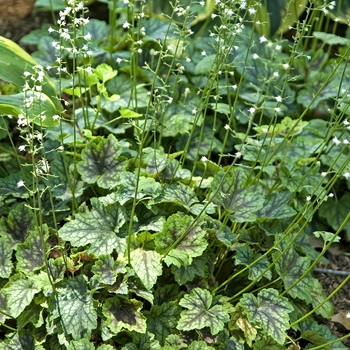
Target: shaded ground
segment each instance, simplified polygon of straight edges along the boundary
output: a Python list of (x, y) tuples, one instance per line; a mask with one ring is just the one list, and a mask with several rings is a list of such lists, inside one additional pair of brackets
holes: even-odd
[[(35, 0), (0, 0), (0, 35), (17, 42), (25, 35), (35, 29), (40, 28), (43, 23), (52, 23), (51, 17), (51, 13), (39, 13), (33, 14), (32, 7)], [(315, 272), (315, 276), (319, 279), (328, 296), (346, 277), (346, 273), (350, 273), (350, 249), (339, 244), (331, 248), (327, 255), (330, 264), (320, 266), (320, 268), (332, 269), (332, 272)], [(325, 323), (337, 336), (341, 337), (347, 335), (350, 329), (350, 319), (346, 319), (345, 314), (350, 311), (350, 280), (331, 300), (334, 306), (336, 316), (332, 318), (338, 322), (320, 320), (318, 321)], [(103, 18), (105, 10), (100, 3), (90, 7), (89, 17), (98, 18)], [(343, 343), (350, 348), (350, 339), (346, 339)], [(340, 271), (344, 272), (342, 276), (336, 273)], [(26, 51), (31, 49), (25, 47)]]

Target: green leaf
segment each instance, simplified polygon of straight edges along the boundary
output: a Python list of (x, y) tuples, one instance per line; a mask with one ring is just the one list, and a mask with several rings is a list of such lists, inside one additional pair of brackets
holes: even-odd
[(117, 236), (121, 227), (126, 221), (126, 215), (124, 209), (118, 204), (116, 204), (105, 206), (96, 198), (91, 198), (91, 203), (92, 207), (91, 211), (82, 212), (77, 214), (73, 220), (65, 224), (58, 232), (60, 238), (70, 241), (73, 246), (80, 247), (90, 244), (89, 253), (97, 255), (110, 254), (114, 249), (119, 253), (123, 253), (126, 246), (125, 239)]
[(109, 298), (104, 302), (102, 309), (103, 314), (106, 318), (106, 324), (110, 330), (114, 334), (118, 334), (123, 328), (130, 332), (135, 331), (141, 333), (146, 333), (146, 321), (140, 310), (142, 307), (142, 303), (134, 299), (128, 300), (123, 298), (117, 297)]
[(148, 332), (144, 334), (136, 333), (134, 332), (132, 335), (132, 342), (126, 344), (122, 349), (123, 350), (160, 350), (161, 348), (160, 344), (159, 344), (158, 340), (155, 340), (154, 334), (152, 334)]
[(171, 271), (174, 275), (175, 279), (179, 284), (179, 285), (183, 285), (190, 281), (192, 281), (195, 277), (196, 276), (204, 277), (207, 270), (206, 265), (208, 262), (208, 254), (204, 255), (202, 255), (198, 257), (194, 258), (191, 264), (187, 266), (182, 266), (178, 267), (172, 264)]
[(53, 299), (49, 309), (51, 310), (51, 319), (54, 320), (58, 318), (63, 329), (69, 334), (71, 334), (74, 340), (78, 340), (84, 338), (90, 338), (91, 334), (91, 331), (97, 327), (97, 317), (96, 308), (93, 302), (93, 300), (87, 288), (86, 277), (82, 275), (68, 279), (61, 283), (60, 287), (56, 289), (58, 296), (54, 299)]
[[(162, 203), (166, 202), (175, 204), (179, 204), (195, 215), (198, 215), (204, 205), (200, 203), (194, 191), (190, 187), (180, 182), (176, 184), (165, 184), (162, 188), (162, 193), (153, 200), (150, 200), (152, 204)], [(205, 212), (212, 215), (215, 211), (215, 207), (211, 202), (206, 208)]]
[(4, 238), (0, 238), (0, 277), (3, 278), (8, 278), (11, 274), (13, 266), (12, 261), (12, 249), (5, 239)]
[[(38, 63), (33, 58), (18, 45), (12, 41), (1, 36), (0, 37), (0, 79), (1, 79), (7, 82), (12, 82), (20, 91), (25, 84), (24, 71), (28, 71), (29, 73), (34, 74), (34, 66)], [(44, 77), (42, 91), (50, 99), (57, 96), (55, 86), (49, 76), (45, 72)], [(55, 100), (56, 109), (60, 109), (60, 102)], [(32, 84), (29, 78), (28, 84)]]
[(154, 334), (156, 339), (163, 345), (167, 336), (178, 332), (176, 328), (178, 321), (180, 317), (181, 308), (175, 304), (170, 302), (166, 302), (161, 305), (153, 305), (150, 311), (145, 311), (144, 314), (147, 320), (147, 329)]
[(216, 334), (223, 330), (225, 325), (229, 320), (229, 313), (233, 311), (231, 305), (226, 302), (229, 298), (218, 296), (212, 296), (208, 290), (196, 288), (191, 291), (191, 293), (186, 295), (180, 300), (179, 305), (188, 309), (181, 312), (181, 316), (177, 328), (180, 330), (186, 331), (203, 329), (205, 327), (209, 327), (212, 335)]
[(156, 249), (160, 254), (167, 252), (172, 245), (180, 238), (183, 237), (178, 244), (174, 248), (170, 250), (165, 258), (165, 262), (169, 265), (174, 264), (178, 266), (191, 264), (193, 258), (201, 255), (209, 243), (205, 239), (206, 231), (201, 228), (201, 223), (197, 221), (192, 227), (193, 221), (193, 218), (189, 216), (182, 216), (179, 214), (174, 214), (168, 218), (167, 222), (164, 224), (163, 231), (157, 234), (155, 239)]
[(82, 339), (78, 340), (71, 341), (67, 348), (67, 350), (95, 350), (95, 347), (93, 343), (88, 339)]
[[(123, 171), (118, 174), (118, 179), (116, 182), (118, 190), (110, 194), (105, 197), (100, 197), (101, 202), (105, 204), (111, 204), (117, 201), (122, 205), (123, 205), (129, 200), (134, 198), (137, 179), (137, 174), (126, 171)], [(155, 179), (142, 176), (139, 177), (138, 186), (137, 199), (139, 200), (145, 197), (151, 196), (152, 197), (157, 197), (158, 193), (160, 193), (161, 187), (160, 183), (155, 181)]]
[[(30, 232), (24, 243), (19, 244), (17, 247), (16, 257), (17, 259), (17, 270), (18, 270), (26, 274), (27, 276), (37, 269), (41, 267), (45, 264), (45, 253), (42, 240), (41, 235), (43, 236), (43, 241), (45, 242), (49, 236), (48, 231), (48, 227), (44, 223), (41, 234), (40, 232), (40, 228), (36, 227), (35, 229)], [(44, 243), (46, 249), (50, 248), (48, 244)]]
[(101, 255), (94, 265), (91, 270), (97, 277), (100, 283), (105, 284), (111, 285), (116, 282), (116, 276), (121, 273), (125, 273), (126, 271), (125, 267), (126, 263), (121, 261), (115, 261), (113, 257), (109, 255)]
[(33, 336), (30, 331), (25, 330), (20, 332), (16, 333), (11, 337), (1, 341), (0, 346), (0, 350), (31, 350), (35, 348), (35, 344)]
[[(345, 192), (340, 199), (336, 200), (332, 198), (328, 198), (327, 201), (323, 202), (320, 208), (319, 213), (321, 217), (326, 219), (329, 225), (336, 231), (340, 227), (347, 216), (349, 212), (348, 204), (350, 200), (350, 192)], [(349, 238), (350, 236), (350, 221), (344, 226), (347, 232)]]
[[(262, 259), (258, 262), (254, 263), (262, 254), (256, 254), (253, 249), (248, 246), (242, 246), (237, 248), (237, 254), (236, 252), (235, 262), (237, 265), (242, 264), (246, 266), (253, 265), (249, 267), (249, 271), (248, 278), (253, 281), (259, 281), (261, 278), (261, 274), (269, 265), (268, 259), (266, 257)], [(270, 280), (272, 278), (272, 274), (270, 270), (265, 272), (264, 277)]]
[(245, 293), (241, 299), (240, 304), (244, 309), (250, 323), (258, 325), (269, 335), (280, 344), (283, 344), (286, 338), (286, 331), (289, 327), (289, 318), (288, 313), (292, 312), (293, 308), (285, 297), (279, 296), (277, 290), (271, 288), (265, 289), (259, 292), (257, 298), (251, 294)]
[(148, 251), (140, 249), (136, 249), (131, 252), (131, 265), (145, 287), (149, 290), (153, 287), (157, 280), (157, 277), (161, 275), (162, 273), (161, 255), (154, 251)]
[(129, 109), (125, 108), (121, 108), (120, 111), (119, 111), (122, 118), (126, 118), (130, 119), (139, 118), (143, 116), (144, 115), (135, 112)]
[(247, 190), (248, 186), (247, 181), (248, 177), (245, 171), (240, 168), (234, 168), (228, 173), (225, 175), (222, 171), (215, 175), (212, 185), (214, 192), (219, 186), (220, 190), (215, 199), (215, 202), (223, 205), (226, 210), (232, 213), (231, 217), (233, 221), (240, 222), (251, 222), (256, 220), (256, 212), (263, 207), (264, 201), (264, 197), (257, 193), (250, 192)]
[(44, 321), (42, 313), (43, 313), (43, 309), (42, 306), (38, 305), (33, 302), (28, 306), (24, 309), (24, 310), (17, 318), (17, 328), (20, 330), (24, 328), (28, 323), (32, 323), (37, 329), (43, 325)]
[(30, 209), (23, 203), (17, 205), (15, 209), (11, 210), (9, 214), (7, 220), (4, 216), (0, 220), (0, 234), (9, 244), (13, 249), (19, 243), (23, 243), (28, 235), (33, 224), (34, 220), (33, 215)]
[(12, 196), (16, 198), (27, 198), (29, 197), (29, 193), (25, 187), (18, 187), (17, 184), (20, 180), (24, 181), (22, 172), (18, 172), (20, 173), (12, 173), (8, 176), (5, 178), (0, 178), (0, 200), (2, 200), (9, 196)]
[(326, 44), (329, 45), (345, 45), (350, 43), (350, 39), (342, 37), (339, 36), (334, 34), (322, 32), (314, 31), (313, 33), (313, 37), (322, 41)]
[(111, 133), (107, 139), (99, 137), (88, 142), (87, 146), (82, 152), (82, 160), (77, 165), (78, 170), (81, 175), (83, 180), (91, 184), (97, 182), (98, 185), (103, 188), (113, 188), (116, 184), (116, 179), (118, 172), (125, 169), (126, 165), (124, 158), (120, 157), (121, 153), (121, 148), (116, 138)]
[(287, 204), (291, 199), (292, 193), (286, 191), (284, 192), (274, 192), (266, 198), (264, 205), (257, 213), (258, 217), (263, 218), (276, 219), (280, 219), (290, 217), (296, 215), (296, 211)]
[(30, 304), (35, 294), (39, 292), (40, 290), (35, 282), (29, 279), (21, 278), (20, 279), (10, 280), (4, 288), (4, 291), (7, 296), (8, 302), (8, 306), (11, 311), (11, 315), (15, 318), (18, 317), (25, 308), (27, 306)]
[(94, 72), (100, 80), (104, 83), (113, 78), (118, 74), (118, 72), (112, 68), (112, 67), (105, 63), (103, 63), (99, 65), (93, 70)]

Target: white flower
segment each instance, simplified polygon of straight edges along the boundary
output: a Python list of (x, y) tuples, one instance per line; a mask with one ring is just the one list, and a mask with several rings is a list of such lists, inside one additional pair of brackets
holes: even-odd
[(237, 152), (236, 151), (235, 156), (237, 159), (241, 158), (242, 155), (241, 152)]
[(202, 56), (206, 56), (206, 51), (204, 49), (201, 53)]
[(342, 175), (348, 180), (350, 177), (350, 172), (347, 172)]
[(324, 177), (327, 175), (327, 172), (321, 172), (321, 176)]
[(131, 24), (126, 21), (123, 25), (123, 28), (126, 29), (130, 28)]
[(335, 137), (331, 140), (337, 145), (338, 145), (342, 142), (336, 137)]
[(282, 102), (282, 97), (280, 96), (276, 96), (275, 98), (277, 102)]
[(20, 180), (17, 184), (17, 188), (23, 187), (25, 184), (23, 180)]
[(192, 110), (192, 114), (196, 114), (197, 110), (195, 108)]
[(264, 35), (259, 38), (260, 43), (266, 42), (267, 40), (265, 36)]
[(25, 151), (25, 147), (27, 147), (25, 145), (21, 145), (18, 147), (19, 151)]
[(252, 114), (254, 114), (256, 110), (254, 107), (250, 107), (249, 109), (249, 113)]
[(205, 162), (208, 161), (208, 158), (204, 156), (202, 156), (201, 159), (201, 161)]
[(311, 196), (307, 196), (306, 199), (308, 201), (312, 200), (311, 199)]
[(224, 127), (225, 131), (226, 130), (230, 129), (230, 127), (227, 123)]

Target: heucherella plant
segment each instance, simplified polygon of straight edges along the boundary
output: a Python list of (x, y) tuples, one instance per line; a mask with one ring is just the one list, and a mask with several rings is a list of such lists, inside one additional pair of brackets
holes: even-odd
[[(1, 349), (51, 349), (220, 349), (346, 349), (346, 336), (338, 338), (319, 320), (332, 318), (333, 308), (330, 299), (350, 278), (346, 277), (335, 291), (327, 296), (313, 271), (331, 245), (350, 235), (349, 216), (349, 80), (348, 65), (349, 47), (346, 39), (322, 32), (322, 24), (313, 33), (311, 29), (322, 10), (321, 6), (308, 7), (304, 22), (289, 21), (297, 33), (292, 41), (270, 37), (274, 23), (264, 25), (263, 10), (270, 9), (268, 0), (262, 7), (259, 1), (174, 1), (161, 15), (152, 1), (99, 1), (109, 7), (109, 23), (88, 17), (84, 1), (67, 0), (52, 10), (59, 10), (55, 22), (29, 34), (21, 42), (36, 44), (38, 49), (30, 56), (6, 40), (7, 56), (0, 57), (16, 74), (12, 77), (1, 67), (0, 124), (1, 169), (0, 174), (0, 326), (4, 335)], [(318, 54), (313, 40), (338, 45), (337, 56), (327, 49)], [(316, 251), (310, 243), (310, 236), (321, 242), (321, 251)], [(16, 53), (16, 60), (11, 63), (10, 52)], [(45, 1), (37, 1), (37, 6), (45, 7)]]

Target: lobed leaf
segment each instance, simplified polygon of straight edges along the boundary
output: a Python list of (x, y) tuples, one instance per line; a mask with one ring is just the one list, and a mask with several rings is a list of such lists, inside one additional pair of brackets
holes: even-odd
[(103, 188), (111, 188), (115, 186), (118, 172), (119, 172), (125, 169), (126, 165), (124, 158), (120, 157), (121, 153), (121, 148), (118, 143), (118, 141), (111, 133), (107, 139), (99, 137), (88, 142), (85, 149), (82, 152), (82, 160), (77, 164), (77, 168), (82, 177), (83, 180), (91, 184), (96, 183)]
[(118, 203), (111, 205), (105, 206), (96, 198), (91, 199), (92, 210), (86, 212), (78, 213), (73, 220), (65, 224), (58, 232), (59, 236), (63, 239), (70, 241), (73, 246), (80, 247), (90, 244), (89, 252), (96, 255), (110, 254), (114, 249), (119, 253), (123, 253), (126, 246), (124, 238), (118, 237), (119, 229), (126, 221), (126, 216), (125, 211)]
[(278, 295), (278, 291), (274, 289), (270, 288), (268, 289), (264, 289), (258, 293), (257, 299), (253, 294), (244, 294), (240, 301), (240, 303), (248, 317), (249, 323), (256, 324), (259, 326), (276, 341), (280, 344), (284, 344), (286, 336), (286, 330), (289, 329), (289, 318), (288, 313), (292, 312), (293, 308), (286, 298)]
[(189, 309), (181, 312), (181, 316), (177, 328), (180, 330), (186, 331), (203, 329), (205, 327), (209, 327), (212, 335), (216, 334), (223, 330), (225, 325), (229, 320), (229, 313), (233, 311), (231, 305), (226, 302), (228, 298), (224, 297), (213, 297), (208, 290), (196, 288), (191, 291), (191, 293), (186, 295), (180, 300), (179, 305)]
[(78, 340), (84, 338), (90, 338), (91, 334), (91, 331), (97, 327), (97, 318), (96, 307), (93, 302), (93, 300), (87, 288), (86, 276), (81, 275), (61, 282), (60, 287), (56, 289), (58, 294), (56, 298), (52, 300), (49, 310), (51, 311), (51, 319), (53, 320), (58, 319), (62, 327), (66, 333), (71, 334), (74, 340)]

